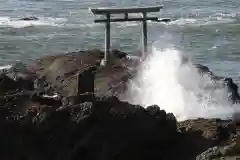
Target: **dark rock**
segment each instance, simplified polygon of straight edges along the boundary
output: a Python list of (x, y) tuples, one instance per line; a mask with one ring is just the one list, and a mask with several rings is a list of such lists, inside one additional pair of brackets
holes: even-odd
[[(200, 64), (195, 64), (194, 66), (198, 69), (199, 73), (203, 75), (205, 74), (206, 76), (206, 74), (210, 76), (210, 77), (214, 82), (218, 82), (222, 83), (222, 88), (223, 87), (226, 87), (229, 94), (228, 93), (229, 97), (228, 98), (231, 103), (239, 103), (240, 101), (240, 96), (238, 90), (238, 86), (233, 82), (232, 78), (224, 77), (220, 77), (215, 75), (210, 71), (208, 67)], [(217, 86), (220, 87), (221, 87), (221, 86)]]
[[(12, 158), (13, 153), (17, 157), (22, 156), (28, 159), (34, 155), (40, 159), (48, 159), (49, 157), (53, 159), (104, 159), (114, 159), (114, 157), (133, 158), (140, 158), (145, 159), (149, 157), (152, 158), (163, 158), (168, 150), (172, 141), (176, 141), (173, 135), (177, 134), (174, 130), (177, 128), (172, 128), (165, 123), (161, 125), (156, 125), (155, 119), (151, 116), (141, 107), (133, 106), (125, 102), (121, 102), (116, 98), (109, 97), (104, 100), (98, 100), (95, 104), (88, 102), (71, 106), (58, 110), (56, 110), (51, 107), (43, 107), (36, 111), (39, 113), (30, 112), (33, 113), (25, 116), (25, 117), (9, 121), (7, 121), (5, 126), (11, 126), (12, 123), (16, 124), (10, 128), (1, 128), (5, 130), (5, 133), (14, 133), (1, 135), (7, 139), (11, 139), (11, 142), (8, 141), (8, 146), (1, 136), (0, 138), (1, 142), (0, 147), (4, 147), (9, 150), (6, 152), (0, 152), (1, 159), (7, 159)], [(31, 121), (28, 117), (33, 117)], [(167, 121), (166, 119), (162, 119), (162, 121)]]
[(238, 126), (240, 126), (240, 113), (238, 112), (237, 112), (233, 114), (231, 118), (232, 118), (233, 122)]
[(2, 94), (2, 95), (7, 93), (20, 91), (25, 90), (33, 90), (33, 81), (29, 80), (25, 80), (20, 78), (13, 80), (15, 79), (12, 79), (8, 76), (4, 74), (3, 73), (0, 77), (0, 94)]
[(62, 106), (62, 101), (54, 99), (55, 98), (46, 97), (34, 94), (32, 95), (31, 96), (31, 100), (32, 100), (39, 103), (41, 105), (56, 106)]
[[(239, 134), (237, 122), (231, 120), (207, 119), (188, 120), (183, 122), (178, 122), (172, 113), (167, 113), (156, 105), (150, 106), (146, 109), (138, 105), (134, 105), (121, 101), (119, 97), (127, 90), (127, 81), (135, 76), (137, 65), (131, 65), (132, 71), (128, 68), (130, 63), (125, 53), (118, 51), (113, 51), (109, 58), (109, 63), (106, 67), (99, 66), (100, 61), (103, 57), (103, 52), (96, 50), (70, 53), (63, 55), (51, 56), (39, 59), (34, 69), (27, 67), (22, 64), (16, 65), (7, 72), (0, 76), (0, 125), (1, 129), (0, 136), (0, 159), (34, 159), (38, 160), (47, 159), (67, 159), (71, 160), (80, 159), (102, 159), (106, 160), (119, 159), (182, 159), (189, 160), (196, 159), (197, 154), (207, 158), (226, 154), (228, 152), (218, 150), (222, 147), (212, 148), (213, 146), (224, 145), (228, 143), (233, 143), (235, 135)], [(237, 93), (237, 88), (231, 79), (225, 79), (225, 86), (230, 88), (229, 92), (233, 92)], [(197, 65), (202, 74), (208, 73), (209, 76), (215, 77), (206, 66)], [(220, 78), (216, 80), (224, 82), (224, 79)]]
[(20, 18), (20, 20), (27, 21), (35, 21), (40, 19), (34, 16), (30, 16), (32, 17), (28, 17)]
[[(167, 117), (167, 113), (163, 110), (161, 110), (159, 109), (161, 108), (156, 105), (152, 105), (154, 106), (149, 106), (147, 109), (148, 113), (153, 116), (157, 118), (164, 119), (168, 118)], [(171, 119), (170, 117), (169, 119)], [(175, 117), (174, 118), (175, 120)]]
[(9, 69), (9, 70), (2, 74), (1, 73), (0, 80), (0, 92), (1, 94), (5, 94), (8, 92), (14, 92), (26, 90), (33, 90), (34, 88), (34, 86), (33, 81), (35, 77), (34, 76), (30, 71), (28, 71), (24, 64), (19, 63), (14, 65)]
[(237, 138), (233, 141), (224, 145), (219, 146), (215, 146), (208, 149), (202, 153), (197, 156), (196, 159), (198, 160), (215, 159), (224, 159), (228, 160), (237, 159), (239, 158), (240, 151), (239, 138), (237, 135)]
[(240, 153), (240, 138), (238, 134), (235, 139), (229, 144), (223, 147), (225, 148), (221, 149), (224, 150), (225, 156), (232, 156), (239, 155)]
[(163, 22), (169, 22), (173, 21), (169, 18), (164, 18), (160, 20)]
[(173, 21), (169, 18), (161, 18), (163, 19), (154, 20), (157, 22), (165, 22), (165, 23)]
[(96, 99), (95, 100), (95, 96), (94, 93), (89, 92), (87, 93), (75, 96), (63, 97), (62, 100), (62, 105), (65, 106), (69, 106), (74, 105), (85, 102), (92, 102), (94, 103)]
[(112, 53), (117, 57), (121, 59), (122, 58), (126, 58), (127, 56), (127, 54), (118, 50), (112, 50)]
[(200, 74), (207, 74), (212, 75), (212, 73), (207, 66), (206, 66), (199, 64), (194, 64), (194, 65), (198, 70)]
[(78, 94), (76, 95), (79, 95), (87, 93), (94, 93), (94, 86), (95, 74), (94, 72), (96, 71), (96, 67), (92, 67), (87, 70), (84, 70), (84, 71), (78, 74)]
[(148, 109), (146, 109), (149, 113), (150, 114), (154, 116), (157, 116), (158, 115), (160, 111), (160, 107), (156, 106), (158, 105), (153, 105), (146, 108)]
[(238, 86), (233, 82), (232, 78), (225, 78), (224, 81), (229, 93), (230, 93), (228, 98), (234, 103), (239, 103), (240, 101), (240, 96), (238, 92)]
[(230, 134), (229, 129), (227, 126), (219, 125), (218, 124), (217, 131), (217, 135), (218, 141), (223, 141), (229, 139)]
[[(98, 96), (117, 96), (123, 93), (127, 86), (125, 82), (130, 78), (132, 78), (129, 73), (129, 69), (127, 68), (128, 62), (127, 58), (122, 58), (126, 54), (115, 50), (113, 54), (112, 52), (109, 57), (108, 64), (106, 67), (102, 67), (99, 65), (101, 60), (103, 57), (103, 52), (96, 50), (92, 50), (90, 51), (69, 53), (65, 55), (51, 56), (40, 59), (37, 62), (38, 65), (36, 73), (41, 77), (45, 77), (45, 82), (51, 86), (52, 90), (54, 90), (64, 97), (72, 96), (76, 96), (78, 93), (78, 84), (86, 84), (78, 81), (78, 76), (91, 68), (95, 70), (94, 80), (95, 90), (95, 94)], [(90, 86), (89, 84), (85, 86)]]
[(89, 118), (92, 114), (93, 109), (94, 105), (92, 102), (84, 102), (84, 103), (73, 106), (69, 109), (71, 109), (71, 111), (70, 115), (72, 116), (72, 120), (78, 123), (81, 121), (82, 121), (87, 118)]
[[(193, 157), (193, 159), (197, 159), (202, 160), (218, 158), (222, 157), (226, 157), (226, 154), (230, 144), (237, 140), (234, 138), (236, 134), (240, 134), (236, 132), (236, 126), (235, 126), (233, 121), (229, 120), (211, 119), (199, 119), (195, 120), (189, 120), (182, 122), (180, 122), (179, 129), (186, 128), (191, 128), (191, 132), (185, 130), (184, 133), (185, 135), (189, 135), (184, 139), (183, 143), (187, 144), (189, 140), (191, 141), (189, 145), (190, 147), (192, 142), (193, 146), (193, 148), (191, 149), (196, 149), (194, 145), (197, 145), (198, 151), (202, 152), (198, 152), (198, 156)], [(193, 137), (196, 132), (198, 132), (203, 136), (193, 138)]]
[(10, 91), (17, 90), (19, 87), (16, 82), (17, 81), (13, 81), (15, 80), (9, 78), (9, 77), (4, 74), (0, 75), (0, 92), (1, 94), (5, 94), (5, 93)]

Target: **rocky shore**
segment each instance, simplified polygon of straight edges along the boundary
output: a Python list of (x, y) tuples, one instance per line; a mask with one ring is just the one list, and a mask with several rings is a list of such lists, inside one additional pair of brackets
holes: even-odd
[[(127, 82), (136, 75), (139, 62), (128, 58), (127, 54), (116, 50), (108, 57), (108, 65), (104, 67), (99, 64), (103, 54), (100, 50), (88, 50), (54, 56), (43, 57), (28, 65), (17, 63), (8, 70), (2, 72), (0, 78), (0, 147), (0, 160), (7, 160), (91, 160), (107, 160), (160, 159), (173, 160), (178, 159), (191, 160), (196, 159), (200, 160), (217, 159), (235, 159), (240, 153), (240, 139), (238, 135), (240, 126), (237, 116), (229, 120), (211, 119), (205, 119), (187, 120), (179, 123), (172, 113), (167, 113), (158, 106), (154, 105), (146, 108), (120, 100), (127, 88)], [(229, 78), (219, 77), (215, 75), (205, 66), (198, 64), (196, 66), (201, 74), (207, 74), (215, 81), (221, 81), (228, 90), (229, 94), (229, 100), (233, 103), (239, 103), (240, 97), (238, 93), (238, 86)]]

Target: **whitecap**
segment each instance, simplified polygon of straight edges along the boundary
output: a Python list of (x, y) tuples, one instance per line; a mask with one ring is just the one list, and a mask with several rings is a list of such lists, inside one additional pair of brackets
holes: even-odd
[(0, 66), (0, 70), (7, 70), (11, 68), (13, 66), (11, 65), (3, 65), (5, 66)]
[(6, 27), (21, 28), (33, 26), (59, 26), (63, 25), (66, 20), (67, 19), (61, 18), (44, 17), (39, 17), (39, 20), (28, 21), (20, 20), (16, 18), (4, 17), (0, 17), (0, 26)]
[(131, 27), (135, 26), (139, 26), (141, 24), (138, 22), (122, 22), (120, 23), (116, 23), (117, 27), (120, 28)]
[(228, 17), (235, 18), (237, 15), (237, 13), (223, 13), (222, 12), (214, 14), (218, 17)]
[(194, 19), (195, 18), (180, 18), (174, 21), (167, 23), (163, 23), (167, 25), (171, 25), (188, 26), (198, 26), (211, 25), (222, 24), (231, 23), (235, 21), (237, 19), (231, 18), (226, 18), (218, 16), (219, 17), (211, 17), (210, 15), (210, 17)]
[(169, 23), (165, 23), (167, 24), (171, 24), (169, 25), (174, 24), (181, 25), (192, 24), (197, 23), (197, 19), (187, 18), (181, 18), (179, 19), (178, 19)]

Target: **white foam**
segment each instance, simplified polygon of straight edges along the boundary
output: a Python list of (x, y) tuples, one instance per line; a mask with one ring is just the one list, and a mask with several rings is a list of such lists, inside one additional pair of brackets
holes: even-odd
[(237, 17), (237, 13), (216, 13), (215, 15), (218, 17), (230, 17), (234, 18)]
[(0, 17), (0, 26), (9, 27), (17, 28), (21, 28), (33, 26), (61, 26), (66, 19), (62, 18), (43, 17), (41, 18), (40, 16), (39, 20), (28, 21), (20, 20), (15, 18), (5, 17)]
[(197, 20), (196, 19), (188, 18), (180, 18), (180, 19), (173, 21), (169, 23), (165, 23), (168, 24), (175, 24), (180, 25), (193, 24), (197, 22)]
[(4, 66), (0, 66), (0, 70), (7, 70), (11, 68), (13, 66), (11, 65), (6, 65)]
[(215, 17), (201, 18), (198, 19), (190, 18), (180, 18), (174, 21), (168, 23), (164, 23), (164, 24), (169, 25), (178, 25), (182, 26), (185, 25), (192, 26), (196, 26), (213, 25), (220, 24), (231, 23), (235, 21), (236, 19), (229, 17), (224, 17), (219, 16)]
[(119, 23), (116, 23), (118, 28), (122, 28), (129, 27), (138, 26), (142, 23), (134, 22), (123, 22)]
[(81, 27), (86, 28), (93, 28), (98, 26), (102, 26), (102, 24), (98, 23), (84, 23), (82, 24), (72, 24), (74, 25), (69, 24), (66, 26), (72, 27), (76, 27), (77, 28)]
[(155, 47), (152, 54), (144, 62), (137, 77), (129, 83), (128, 90), (126, 94), (127, 100), (131, 103), (146, 106), (157, 104), (160, 108), (172, 113), (176, 116), (178, 120), (183, 120), (191, 118), (227, 118), (232, 116), (240, 106), (230, 104), (228, 101), (228, 94), (225, 88), (218, 84), (213, 83), (208, 76), (201, 76), (193, 65), (189, 62), (185, 64), (182, 64), (183, 54), (174, 48), (170, 48), (162, 50), (157, 50)]
[(205, 21), (204, 25), (211, 25), (222, 24), (231, 23), (235, 21), (236, 19), (231, 18), (227, 18), (219, 16), (217, 17), (209, 17), (208, 21), (207, 19), (206, 22)]

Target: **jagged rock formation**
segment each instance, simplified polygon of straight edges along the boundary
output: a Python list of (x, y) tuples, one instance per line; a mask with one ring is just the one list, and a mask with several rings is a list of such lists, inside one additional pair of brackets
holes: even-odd
[(200, 74), (202, 74), (206, 75), (207, 74), (211, 79), (213, 81), (217, 83), (217, 82), (221, 84), (220, 86), (218, 84), (218, 87), (223, 87), (221, 88), (226, 87), (227, 90), (229, 94), (229, 98), (228, 96), (230, 102), (235, 103), (239, 103), (240, 101), (240, 96), (238, 92), (238, 88), (240, 88), (233, 82), (232, 78), (226, 77), (221, 77), (216, 75), (212, 72), (211, 72), (207, 66), (204, 66), (200, 64), (195, 64), (197, 65), (194, 65), (198, 70)]
[[(2, 73), (0, 79), (0, 126), (1, 130), (0, 135), (0, 159), (4, 160), (7, 159), (42, 160), (50, 159), (63, 160), (74, 160), (79, 159), (88, 160), (92, 159), (101, 160), (101, 159), (108, 160), (117, 159), (121, 160), (134, 159), (183, 159), (188, 160), (197, 159), (208, 159), (212, 157), (220, 157), (214, 152), (224, 146), (236, 142), (236, 137), (238, 133), (239, 124), (237, 119), (225, 121), (216, 119), (208, 120), (204, 119), (192, 120), (181, 122), (177, 122), (173, 114), (167, 113), (158, 106), (150, 106), (145, 109), (140, 106), (130, 104), (119, 100), (118, 96), (124, 93), (127, 81), (134, 76), (137, 70), (138, 62), (128, 59), (126, 54), (119, 51), (114, 51), (109, 57), (108, 65), (104, 67), (100, 66), (100, 60), (103, 56), (102, 52), (98, 50), (70, 53), (63, 55), (45, 57), (38, 60), (34, 63), (30, 65), (26, 65), (19, 63), (15, 65), (9, 70)], [(229, 91), (235, 94), (236, 99), (240, 99), (236, 87), (231, 79), (225, 87), (230, 87)], [(198, 68), (203, 74), (208, 73), (213, 76), (209, 69), (199, 65)], [(235, 144), (235, 148), (228, 152), (234, 155), (239, 152)], [(209, 149), (209, 148), (218, 146), (218, 149)], [(222, 154), (221, 156), (226, 156), (231, 154)]]

